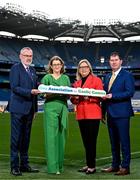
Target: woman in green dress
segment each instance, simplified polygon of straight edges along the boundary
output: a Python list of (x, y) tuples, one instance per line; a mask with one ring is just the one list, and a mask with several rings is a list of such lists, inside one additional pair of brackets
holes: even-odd
[[(59, 174), (63, 171), (63, 165), (64, 157), (65, 143), (67, 124), (68, 114), (67, 101), (67, 97), (66, 95), (54, 94), (47, 93), (46, 95), (45, 93), (45, 98), (46, 98), (44, 106), (44, 120), (45, 140), (46, 155), (47, 163), (47, 171), (48, 173)], [(64, 74), (64, 63), (62, 59), (58, 56), (53, 56), (55, 57), (52, 57), (48, 65), (48, 74), (44, 76), (41, 82), (41, 83), (45, 85), (62, 86), (70, 86), (70, 81), (68, 76)]]

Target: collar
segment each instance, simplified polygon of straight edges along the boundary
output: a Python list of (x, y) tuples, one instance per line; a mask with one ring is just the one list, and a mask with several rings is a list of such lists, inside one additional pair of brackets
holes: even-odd
[(22, 63), (23, 67), (24, 65), (25, 70), (30, 67), (28, 66), (26, 66), (26, 65)]
[(121, 66), (117, 71), (113, 72), (115, 73), (115, 76), (117, 76), (121, 70), (122, 68)]

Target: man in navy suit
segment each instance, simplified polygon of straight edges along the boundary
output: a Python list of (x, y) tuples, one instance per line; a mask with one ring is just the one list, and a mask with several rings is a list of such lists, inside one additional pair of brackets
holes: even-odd
[[(107, 112), (107, 122), (110, 139), (111, 144), (112, 156), (112, 166), (106, 169), (102, 169), (103, 172), (116, 172), (115, 175), (125, 175), (130, 174), (130, 161), (131, 157), (130, 146), (130, 135), (129, 131), (130, 127), (130, 117), (134, 115), (131, 103), (131, 98), (133, 97), (135, 89), (134, 88), (134, 79), (131, 73), (125, 70), (121, 67), (122, 63), (119, 53), (115, 52), (113, 52), (110, 56), (109, 64), (110, 64), (112, 71), (112, 72), (105, 77), (104, 85), (104, 89), (107, 93), (106, 98), (103, 104), (103, 116), (105, 116), (105, 112)], [(112, 77), (111, 77), (113, 72), (115, 77), (113, 83), (113, 85), (111, 81)], [(121, 149), (122, 155), (122, 159), (121, 161), (120, 151)]]
[(11, 153), (11, 174), (15, 175), (16, 176), (22, 175), (22, 172), (38, 172), (38, 170), (34, 169), (29, 166), (28, 153), (29, 144), (30, 140), (30, 136), (32, 123), (34, 116), (37, 111), (37, 94), (40, 92), (36, 89), (37, 87), (37, 78), (36, 73), (34, 68), (30, 66), (32, 62), (33, 54), (33, 53), (32, 49), (28, 47), (24, 47), (20, 52), (19, 59), (20, 57), (21, 62), (14, 64), (11, 69), (10, 73), (10, 77), (11, 95), (9, 105), (9, 109), (11, 117), (11, 143), (10, 147)]

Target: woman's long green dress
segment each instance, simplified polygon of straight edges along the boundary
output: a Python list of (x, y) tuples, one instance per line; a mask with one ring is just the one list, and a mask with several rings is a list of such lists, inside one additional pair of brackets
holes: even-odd
[[(53, 94), (55, 95), (47, 99), (46, 100), (44, 106), (44, 120), (45, 140), (46, 157), (47, 161), (47, 172), (49, 173), (53, 173), (62, 172), (63, 170), (64, 153), (65, 147), (65, 143), (67, 124), (68, 115), (67, 100), (67, 96), (65, 95), (59, 95)], [(43, 78), (41, 82), (46, 85), (61, 86), (70, 86), (70, 81), (68, 76), (63, 74), (57, 79), (56, 79), (50, 74), (46, 74)]]

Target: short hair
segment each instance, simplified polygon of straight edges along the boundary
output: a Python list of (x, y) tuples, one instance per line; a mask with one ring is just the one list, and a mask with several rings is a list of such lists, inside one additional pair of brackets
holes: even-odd
[(80, 67), (81, 63), (85, 62), (88, 66), (90, 70), (90, 74), (93, 74), (92, 67), (90, 63), (87, 59), (83, 59), (79, 61), (76, 74), (76, 80), (80, 80), (82, 77), (80, 73), (79, 72)]
[(33, 50), (29, 47), (24, 47), (20, 50), (20, 54), (22, 54), (23, 51), (26, 50), (32, 51), (33, 54)]
[(61, 74), (65, 72), (64, 63), (64, 61), (58, 56), (53, 56), (50, 60), (48, 64), (47, 72), (51, 74), (53, 73), (53, 71), (51, 67), (54, 60), (59, 60), (62, 65), (61, 71), (60, 72)]
[(115, 51), (111, 53), (110, 56), (110, 57), (113, 56), (118, 56), (120, 60), (121, 58), (121, 57), (119, 53), (120, 52)]

